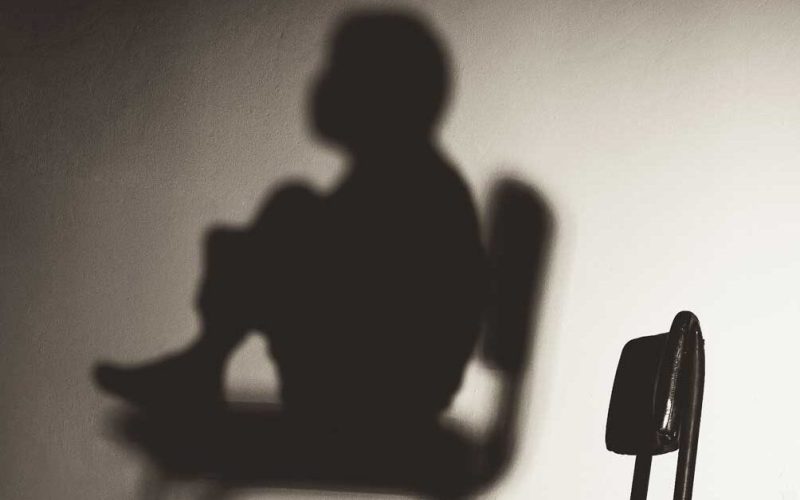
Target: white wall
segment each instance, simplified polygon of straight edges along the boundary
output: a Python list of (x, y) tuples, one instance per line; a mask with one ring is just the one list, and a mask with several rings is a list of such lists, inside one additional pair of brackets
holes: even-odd
[[(628, 338), (665, 331), (677, 310), (690, 309), (699, 316), (707, 341), (707, 383), (696, 484), (696, 499), (800, 499), (796, 393), (800, 282), (800, 98), (800, 4), (789, 1), (742, 2), (510, 1), (500, 2), (411, 2), (435, 24), (455, 58), (456, 90), (441, 139), (482, 202), (498, 171), (514, 172), (541, 191), (554, 209), (557, 231), (524, 409), (525, 424), (520, 454), (508, 476), (488, 496), (496, 498), (626, 499), (634, 461), (605, 451), (603, 439), (608, 400), (619, 350)], [(102, 436), (102, 416), (112, 404), (91, 386), (87, 370), (98, 357), (137, 361), (185, 344), (198, 325), (190, 304), (200, 270), (200, 237), (210, 223), (247, 221), (265, 194), (288, 177), (306, 177), (325, 187), (337, 178), (340, 159), (307, 138), (304, 120), (305, 89), (325, 54), (326, 36), (339, 13), (358, 2), (174, 2), (69, 2), (59, 7), (19, 2), (21, 12), (0, 11), (0, 248), (0, 498), (129, 498), (139, 482), (140, 464)], [(650, 498), (670, 498), (675, 460), (674, 456), (655, 459)], [(253, 343), (233, 370), (243, 382), (271, 377)]]

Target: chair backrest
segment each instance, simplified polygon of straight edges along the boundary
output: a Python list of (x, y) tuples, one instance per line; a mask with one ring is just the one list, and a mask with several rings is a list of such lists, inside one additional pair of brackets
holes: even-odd
[(691, 500), (704, 385), (705, 359), (704, 342), (697, 317), (692, 312), (682, 311), (675, 316), (669, 333), (635, 339), (627, 343), (623, 350), (616, 373), (607, 420), (606, 433), (606, 447), (616, 453), (637, 456), (631, 498), (637, 500), (646, 499), (652, 456), (680, 449), (674, 495), (674, 500)]

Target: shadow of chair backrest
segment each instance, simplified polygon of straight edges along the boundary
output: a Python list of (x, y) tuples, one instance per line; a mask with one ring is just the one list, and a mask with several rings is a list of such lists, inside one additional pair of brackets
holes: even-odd
[(414, 434), (390, 428), (372, 429), (365, 436), (322, 426), (312, 427), (297, 424), (278, 407), (254, 404), (233, 404), (222, 414), (200, 417), (194, 422), (164, 420), (139, 414), (124, 414), (116, 423), (117, 438), (143, 453), (155, 474), (147, 476), (143, 491), (145, 499), (167, 498), (177, 483), (204, 483), (203, 498), (226, 498), (233, 490), (272, 487), (343, 491), (402, 492), (441, 498), (465, 497), (494, 483), (513, 457), (519, 404), (530, 352), (552, 228), (551, 215), (545, 203), (531, 188), (516, 180), (501, 180), (494, 189), (488, 215), (489, 255), (494, 279), (485, 335), (476, 356), (500, 376), (501, 390), (495, 423), (486, 440), (476, 440), (444, 426), (418, 429)]
[(544, 199), (530, 187), (518, 180), (508, 178), (499, 180), (494, 187), (489, 213), (489, 255), (493, 276), (493, 296), (488, 314), (486, 333), (480, 354), (485, 364), (498, 371), (502, 378), (502, 393), (495, 425), (486, 451), (488, 464), (494, 475), (499, 475), (513, 456), (518, 424), (518, 415), (524, 380), (535, 339), (539, 312), (554, 225), (552, 215)]

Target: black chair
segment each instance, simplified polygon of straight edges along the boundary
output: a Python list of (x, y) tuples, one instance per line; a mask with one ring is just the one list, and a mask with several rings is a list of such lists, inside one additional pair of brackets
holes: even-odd
[(616, 373), (609, 409), (606, 430), (606, 445), (608, 450), (620, 454), (636, 456), (631, 500), (645, 500), (647, 495), (652, 456), (679, 450), (679, 455), (673, 500), (691, 500), (703, 396), (705, 361), (704, 342), (697, 317), (692, 312), (682, 311), (675, 316), (669, 333), (630, 340), (623, 349)]
[(513, 457), (519, 398), (525, 372), (538, 301), (551, 231), (551, 217), (542, 199), (524, 184), (511, 180), (499, 182), (494, 192), (490, 215), (489, 253), (494, 275), (493, 301), (488, 316), (486, 332), (477, 353), (478, 360), (500, 379), (501, 393), (493, 425), (481, 440), (450, 426), (391, 429), (340, 429), (298, 424), (274, 405), (233, 403), (223, 412), (190, 422), (127, 412), (115, 421), (118, 438), (143, 453), (150, 467), (142, 493), (145, 498), (163, 498), (181, 483), (204, 484), (203, 498), (223, 498), (235, 490), (267, 487), (359, 491), (407, 492), (440, 498), (460, 498), (490, 485)]

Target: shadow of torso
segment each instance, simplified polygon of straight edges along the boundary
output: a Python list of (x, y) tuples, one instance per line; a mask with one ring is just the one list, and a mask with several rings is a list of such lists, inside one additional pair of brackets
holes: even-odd
[[(255, 296), (269, 296), (262, 321), (281, 375), (283, 401), (297, 410), (332, 415), (346, 411), (348, 421), (363, 415), (368, 421), (383, 417), (395, 420), (432, 418), (448, 405), (460, 382), (463, 369), (477, 338), (487, 290), (487, 266), (469, 193), (453, 170), (432, 153), (407, 159), (410, 164), (382, 170), (359, 167), (332, 195), (322, 198), (295, 193), (295, 200), (306, 200), (306, 207), (291, 212), (307, 214), (300, 225), (295, 215), (285, 224), (274, 222), (275, 211), (255, 223), (251, 230), (267, 258), (255, 259), (265, 264), (260, 281), (268, 290)], [(282, 241), (283, 255), (275, 255), (275, 240)]]

